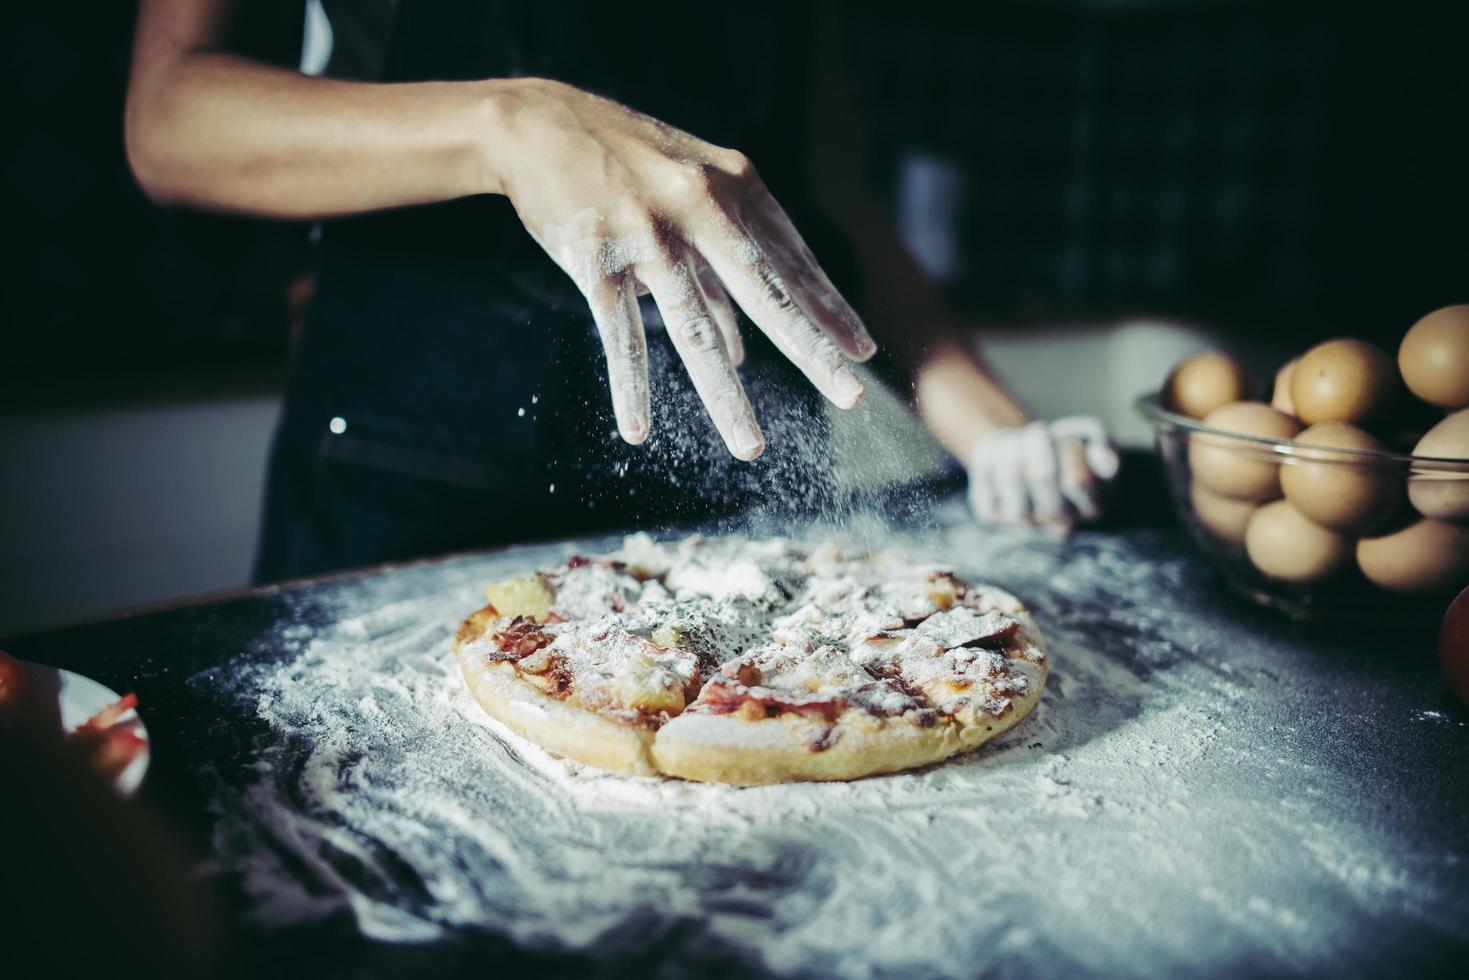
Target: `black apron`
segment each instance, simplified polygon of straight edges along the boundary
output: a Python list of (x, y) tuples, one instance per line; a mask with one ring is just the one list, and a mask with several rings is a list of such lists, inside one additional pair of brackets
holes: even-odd
[[(763, 458), (748, 464), (729, 457), (660, 328), (648, 329), (653, 393), (652, 435), (643, 447), (627, 447), (616, 434), (600, 345), (583, 299), (523, 228), (506, 198), (486, 196), (332, 222), (324, 229), (316, 293), (293, 363), (271, 461), (257, 580), (266, 581), (456, 550), (572, 535), (602, 528), (684, 526), (752, 505), (796, 511), (819, 501), (809, 484), (810, 463), (826, 440), (826, 418), (808, 384), (747, 321), (742, 324), (749, 355), (741, 372), (770, 444)], [(848, 253), (804, 200), (806, 73), (811, 38), (804, 5), (736, 4), (724, 12), (668, 3), (638, 4), (636, 17), (616, 5), (587, 3), (494, 3), (465, 0), (401, 0), (384, 71), (387, 81), (460, 80), (520, 76), (552, 77), (613, 98), (711, 141), (746, 151), (837, 282), (850, 284)], [(645, 299), (645, 320), (657, 316)]]

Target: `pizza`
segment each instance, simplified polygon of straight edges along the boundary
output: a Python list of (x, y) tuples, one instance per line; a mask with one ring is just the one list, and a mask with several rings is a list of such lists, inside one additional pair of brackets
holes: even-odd
[(1037, 703), (1049, 670), (1043, 641), (1028, 611), (1012, 594), (966, 581), (947, 568), (890, 555), (848, 556), (832, 544), (805, 550), (786, 540), (692, 537), (670, 544), (635, 534), (610, 556), (574, 557), (557, 567), (487, 587), (488, 604), (462, 621), (452, 644), (469, 691), (492, 717), (550, 752), (614, 772), (746, 785), (805, 780), (843, 780), (926, 765), (975, 748), (1018, 723)]

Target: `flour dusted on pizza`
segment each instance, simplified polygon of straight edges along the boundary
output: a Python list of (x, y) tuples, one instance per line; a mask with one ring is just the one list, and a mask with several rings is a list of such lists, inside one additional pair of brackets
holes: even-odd
[(787, 541), (691, 538), (665, 545), (636, 534), (613, 556), (581, 559), (487, 588), (489, 604), (463, 621), (453, 644), (468, 685), (489, 714), (552, 751), (613, 771), (745, 784), (811, 779), (847, 779), (926, 764), (974, 748), (1018, 722), (1036, 703), (1048, 672), (1042, 640), (1027, 611), (1012, 595), (990, 587), (967, 583), (947, 569), (890, 556), (851, 557), (828, 545), (807, 553)]

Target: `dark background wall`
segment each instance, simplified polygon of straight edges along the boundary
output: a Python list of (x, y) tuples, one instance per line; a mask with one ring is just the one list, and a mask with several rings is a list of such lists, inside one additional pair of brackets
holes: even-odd
[[(1469, 4), (1258, 2), (979, 3), (967, 10), (919, 0), (861, 8), (847, 23), (852, 107), (869, 186), (931, 263), (965, 320), (982, 326), (988, 355), (1039, 413), (1100, 412), (1124, 441), (1148, 438), (1126, 406), (1177, 358), (1202, 343), (1227, 344), (1263, 369), (1325, 335), (1356, 334), (1390, 345), (1422, 311), (1469, 298), (1469, 76), (1463, 67)], [(9, 244), (0, 291), (0, 462), (0, 632), (93, 610), (245, 583), (253, 550), (264, 462), (289, 344), (291, 289), (311, 267), (307, 227), (155, 209), (134, 186), (122, 152), (122, 106), (134, 10), (118, 4), (22, 4), (6, 13), (7, 145), (2, 159)], [(304, 19), (301, 0), (251, 0), (237, 29), (244, 49), (281, 64), (297, 63)]]
[[(945, 284), (971, 319), (1057, 318), (1145, 312), (1225, 321), (1241, 332), (1392, 336), (1426, 308), (1466, 298), (1469, 263), (1469, 74), (1463, 67), (1469, 20), (1464, 3), (1352, 4), (1272, 1), (1241, 3), (1024, 3), (849, 5), (847, 58), (865, 171), (874, 194), (897, 208), (903, 161), (916, 152), (951, 166), (960, 178), (951, 214), (957, 261)], [(132, 4), (27, 4), (10, 11), (4, 72), (13, 99), (4, 174), (15, 249), (6, 264), (3, 298), (7, 340), (0, 381), (68, 377), (146, 367), (279, 362), (286, 350), (288, 284), (309, 265), (304, 227), (153, 209), (133, 186), (121, 148), (121, 110), (131, 32)], [(299, 58), (303, 3), (288, 0), (247, 3), (236, 33), (244, 50), (285, 65)]]
[(957, 303), (976, 316), (1042, 318), (1144, 312), (1229, 322), (1244, 338), (1288, 332), (1305, 340), (1347, 332), (1392, 343), (1417, 316), (1437, 306), (1469, 298), (1469, 72), (1465, 71), (1469, 5), (1458, 3), (999, 3), (951, 7), (920, 2), (885, 6), (854, 31), (856, 102), (865, 120), (865, 157), (875, 191), (892, 194), (904, 154), (916, 149), (952, 163), (962, 176), (955, 217), (959, 263), (947, 283)]
[[(3, 176), (11, 244), (0, 291), (6, 342), (0, 365), (0, 405), (31, 397), (54, 398), (58, 381), (84, 395), (93, 384), (116, 388), (108, 378), (141, 370), (279, 363), (285, 355), (287, 328), (286, 285), (307, 263), (305, 227), (154, 208), (138, 189), (127, 166), (123, 144), (123, 108), (135, 3), (84, 4), (19, 4), (7, 11), (2, 67), (9, 114)], [(250, 2), (237, 30), (243, 50), (275, 63), (294, 64), (299, 56), (303, 21), (300, 2)]]

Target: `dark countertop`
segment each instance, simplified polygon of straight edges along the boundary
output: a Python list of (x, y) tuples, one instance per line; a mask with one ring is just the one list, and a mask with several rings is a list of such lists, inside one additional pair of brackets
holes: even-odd
[(1233, 600), (1172, 530), (1133, 527), (1081, 533), (1064, 542), (1016, 531), (979, 532), (951, 501), (897, 542), (1015, 591), (1031, 605), (1052, 644), (1054, 675), (1034, 716), (969, 759), (851, 785), (744, 790), (618, 779), (555, 762), (476, 719), (441, 668), (455, 617), (471, 609), (483, 582), (610, 544), (608, 539), (509, 549), (254, 591), (237, 597), (0, 640), (15, 656), (71, 669), (139, 695), (154, 754), (144, 794), (179, 826), (225, 903), (250, 970), (284, 962), (332, 975), (388, 975), (432, 968), (548, 974), (742, 972), (755, 965), (798, 975), (1398, 973), (1465, 962), (1469, 935), (1469, 713), (1445, 692), (1423, 628), (1373, 633), (1308, 630)]

